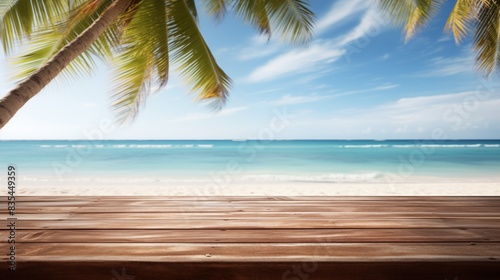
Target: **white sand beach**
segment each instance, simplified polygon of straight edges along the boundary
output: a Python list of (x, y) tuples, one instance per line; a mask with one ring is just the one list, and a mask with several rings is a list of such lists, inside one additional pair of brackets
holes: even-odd
[(174, 196), (500, 196), (500, 181), (486, 180), (462, 179), (464, 180), (440, 180), (425, 182), (401, 182), (389, 184), (380, 182), (374, 183), (322, 183), (300, 182), (261, 182), (229, 183), (221, 185), (213, 184), (191, 184), (187, 185), (181, 184), (149, 183), (112, 183), (64, 182), (58, 183), (50, 182), (22, 182), (18, 184), (17, 195), (42, 196), (79, 196)]

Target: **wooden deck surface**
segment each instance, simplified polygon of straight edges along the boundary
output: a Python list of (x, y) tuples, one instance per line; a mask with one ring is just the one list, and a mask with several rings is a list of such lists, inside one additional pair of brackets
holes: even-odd
[[(438, 279), (442, 280), (485, 279), (500, 279), (500, 197), (37, 197), (17, 196), (16, 223), (16, 249), (17, 271), (8, 272), (8, 229), (3, 225), (0, 231), (0, 261), (0, 279), (113, 279), (120, 280), (163, 279), (264, 279), (291, 280), (320, 279)], [(7, 226), (7, 197), (0, 197), (0, 215)]]

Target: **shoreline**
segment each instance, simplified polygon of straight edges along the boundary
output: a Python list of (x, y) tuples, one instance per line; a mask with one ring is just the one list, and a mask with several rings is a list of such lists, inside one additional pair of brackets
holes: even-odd
[(284, 182), (254, 182), (218, 184), (214, 182), (210, 184), (195, 184), (121, 183), (98, 184), (80, 183), (28, 182), (18, 184), (17, 196), (500, 196), (500, 181), (483, 181), (475, 179), (477, 181), (469, 180), (454, 181), (412, 182), (397, 182), (393, 183), (381, 182), (338, 183)]

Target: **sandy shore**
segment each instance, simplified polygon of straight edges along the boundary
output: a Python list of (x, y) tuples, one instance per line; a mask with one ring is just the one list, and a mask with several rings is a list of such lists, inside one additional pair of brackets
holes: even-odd
[(328, 183), (306, 182), (255, 182), (216, 184), (217, 183), (196, 184), (134, 183), (88, 183), (74, 182), (70, 183), (28, 182), (18, 184), (17, 195), (56, 196), (65, 195), (104, 196), (120, 195), (141, 196), (194, 196), (261, 196), (500, 196), (500, 181), (476, 181), (472, 180), (452, 181), (441, 180), (432, 182), (364, 183)]

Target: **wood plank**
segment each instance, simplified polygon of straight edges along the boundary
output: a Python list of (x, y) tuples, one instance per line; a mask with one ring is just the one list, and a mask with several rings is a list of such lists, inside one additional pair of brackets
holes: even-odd
[(420, 219), (341, 219), (336, 220), (330, 219), (316, 219), (312, 220), (306, 219), (297, 220), (271, 219), (258, 219), (260, 218), (242, 220), (238, 219), (214, 219), (210, 220), (200, 219), (193, 219), (175, 220), (161, 219), (151, 220), (137, 219), (119, 220), (111, 219), (89, 220), (74, 220), (76, 219), (55, 221), (47, 220), (17, 220), (17, 227), (19, 230), (30, 229), (222, 229), (255, 229), (298, 228), (316, 228), (320, 229), (325, 228), (500, 228), (500, 217), (495, 218), (474, 219), (460, 218)]
[[(17, 196), (16, 200), (23, 201), (77, 201), (88, 200), (97, 201), (120, 200), (139, 200), (143, 201), (148, 200), (191, 201), (225, 201), (229, 200), (234, 201), (322, 201), (406, 201), (410, 202), (415, 201), (454, 201), (458, 202), (463, 201), (493, 201), (500, 202), (500, 196), (212, 196), (204, 195), (202, 196), (115, 196)], [(6, 198), (6, 196), (0, 196), (0, 198)]]
[[(282, 206), (305, 207), (312, 206), (316, 207), (320, 206), (325, 207), (349, 207), (353, 206), (372, 207), (405, 207), (409, 206), (414, 207), (474, 207), (500, 207), (500, 202), (492, 201), (434, 201), (431, 202), (418, 200), (414, 201), (292, 201), (239, 201), (235, 200), (219, 201), (186, 201), (164, 200), (130, 200), (100, 200), (96, 201), (88, 200), (46, 201), (34, 201), (18, 202), (18, 207), (74, 207), (78, 206), (83, 207), (87, 206), (104, 207), (114, 207), (118, 205), (130, 207), (160, 207), (165, 206), (174, 207), (198, 207), (215, 206), (228, 207), (241, 206), (264, 207)], [(0, 201), (0, 207), (5, 207), (8, 203), (5, 201)]]
[[(17, 237), (19, 273), (5, 277), (5, 270), (0, 270), (0, 279), (111, 279), (114, 275), (109, 275), (110, 265), (126, 264), (136, 272), (138, 279), (156, 279), (160, 274), (165, 279), (301, 279), (306, 279), (297, 275), (284, 275), (293, 265), (316, 264), (315, 274), (306, 275), (313, 279), (357, 279), (406, 279), (495, 279), (500, 275), (500, 197), (207, 197), (36, 197), (20, 196), (18, 206)], [(6, 218), (5, 200), (1, 200), (0, 211)], [(7, 228), (0, 228), (0, 239), (6, 239)], [(172, 268), (157, 275), (150, 270)], [(7, 243), (0, 243), (0, 252), (7, 251)], [(7, 254), (0, 254), (0, 261), (6, 260)]]
[(406, 243), (415, 242), (419, 243), (454, 242), (478, 243), (483, 242), (500, 242), (500, 229), (277, 229), (255, 230), (223, 230), (219, 229), (209, 230), (112, 230), (108, 229), (102, 230), (78, 230), (74, 229), (66, 230), (49, 230), (22, 230), (17, 233), (17, 242), (22, 243), (126, 243), (132, 242), (137, 243), (190, 243), (194, 242), (213, 243), (336, 243), (368, 243), (389, 243), (399, 242)]
[[(175, 220), (182, 219), (254, 219), (257, 217), (260, 219), (274, 219), (278, 218), (285, 219), (353, 219), (364, 218), (369, 219), (373, 218), (384, 219), (393, 219), (434, 218), (466, 218), (479, 219), (500, 217), (499, 213), (441, 213), (437, 212), (413, 213), (375, 212), (191, 212), (189, 213), (177, 212), (169, 213), (62, 213), (40, 214), (35, 213), (23, 214), (16, 213), (17, 220), (63, 220), (72, 219), (80, 220), (91, 219), (114, 219), (118, 220), (125, 219), (142, 219), (146, 220), (155, 219), (171, 219)], [(7, 219), (7, 215), (0, 215), (0, 219)]]
[[(296, 243), (291, 244), (287, 243), (190, 243), (142, 243), (138, 244), (126, 243), (100, 243), (96, 244), (68, 243), (20, 243), (17, 251), (18, 257), (24, 261), (133, 261), (176, 262), (279, 262), (287, 261), (292, 262), (310, 261), (325, 262), (346, 262), (367, 261), (371, 262), (386, 261), (404, 262), (435, 261), (470, 261), (493, 262), (500, 266), (500, 243), (478, 243), (473, 245), (457, 243), (335, 243), (322, 244)], [(7, 255), (1, 254), (0, 259), (3, 262), (7, 260)], [(4, 244), (0, 248), (4, 250)]]
[(304, 262), (253, 262), (249, 263), (235, 262), (208, 262), (204, 263), (194, 262), (177, 262), (173, 263), (151, 262), (126, 262), (122, 261), (90, 262), (67, 261), (37, 262), (22, 262), (18, 263), (18, 271), (12, 272), (5, 270), (0, 270), (0, 279), (29, 280), (63, 280), (114, 279), (118, 280), (145, 279), (190, 280), (196, 279), (211, 280), (260, 280), (267, 279), (300, 280), (310, 279), (319, 280), (397, 280), (401, 279), (414, 280), (499, 280), (500, 266), (494, 262), (466, 262), (460, 261), (446, 262), (320, 262), (308, 261)]
[[(280, 206), (255, 207), (249, 206), (222, 207), (212, 206), (196, 207), (198, 206), (186, 207), (172, 207), (168, 206), (162, 207), (124, 207), (120, 205), (112, 207), (96, 207), (92, 206), (88, 207), (20, 207), (16, 208), (16, 213), (37, 213), (44, 214), (57, 213), (63, 211), (67, 213), (71, 212), (78, 213), (92, 213), (96, 212), (107, 213), (119, 212), (120, 213), (143, 213), (190, 212), (225, 212), (229, 211), (236, 212), (290, 212), (380, 212), (388, 212), (421, 213), (430, 212), (453, 213), (496, 213), (500, 212), (500, 207), (443, 207), (439, 206), (435, 207), (415, 207), (411, 206), (405, 207), (367, 207), (361, 206), (355, 207), (343, 206), (339, 207), (331, 206), (306, 206), (302, 207)], [(0, 215), (7, 215), (7, 208), (0, 209)]]

